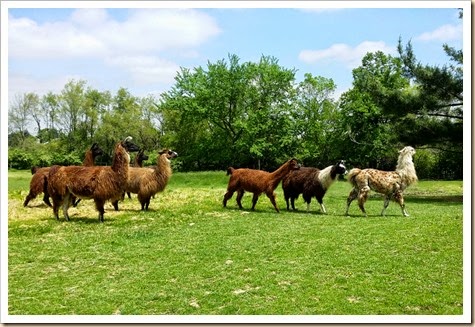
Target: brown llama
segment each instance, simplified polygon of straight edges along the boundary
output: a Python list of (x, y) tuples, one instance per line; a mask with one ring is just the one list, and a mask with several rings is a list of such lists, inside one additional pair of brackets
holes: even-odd
[[(30, 184), (30, 189), (29, 193), (26, 197), (23, 204), (25, 208), (31, 200), (37, 197), (40, 193), (44, 193), (43, 200), (49, 207), (53, 207), (52, 206), (49, 200), (49, 196), (47, 188), (48, 180), (48, 176), (50, 167), (45, 167), (41, 168), (37, 167), (32, 167), (31, 170), (33, 175)], [(95, 158), (103, 154), (103, 150), (99, 147), (97, 143), (94, 143), (91, 148), (87, 150), (85, 154), (85, 158), (83, 162), (83, 166), (94, 166)]]
[(114, 154), (111, 166), (94, 166), (90, 167), (78, 166), (54, 166), (50, 168), (48, 190), (53, 200), (53, 212), (57, 220), (59, 220), (58, 210), (61, 205), (65, 219), (69, 221), (68, 210), (72, 203), (73, 196), (79, 198), (90, 199), (94, 199), (95, 205), (99, 213), (99, 221), (104, 222), (104, 203), (109, 200), (114, 201), (118, 199), (122, 196), (128, 176), (128, 172), (130, 160), (129, 152), (139, 151), (139, 149), (136, 145), (130, 142), (131, 137), (127, 137), (124, 141), (117, 143), (114, 150)]
[(272, 173), (260, 170), (250, 169), (245, 168), (237, 169), (230, 167), (227, 170), (227, 174), (231, 175), (226, 192), (223, 199), (223, 206), (226, 207), (227, 202), (237, 190), (237, 203), (240, 209), (243, 209), (241, 201), (245, 191), (252, 192), (253, 194), (251, 210), (254, 210), (259, 197), (264, 192), (270, 200), (276, 211), (279, 212), (276, 202), (276, 195), (274, 191), (283, 178), (292, 171), (300, 169), (300, 166), (297, 160), (294, 158), (289, 160)]
[[(143, 167), (143, 161), (145, 161), (149, 159), (149, 155), (148, 157), (145, 153), (144, 155), (144, 149), (141, 149), (137, 154), (134, 159), (134, 163), (133, 163), (132, 167)], [(130, 192), (127, 192), (127, 195), (129, 199), (131, 199), (131, 195)], [(130, 174), (130, 171), (129, 172)]]
[[(136, 194), (141, 205), (141, 210), (148, 210), (151, 197), (165, 189), (172, 174), (172, 171), (170, 159), (177, 157), (177, 153), (169, 149), (160, 150), (157, 160), (157, 165), (143, 168), (137, 167), (131, 167), (129, 170), (129, 177), (125, 187), (125, 191)], [(116, 207), (118, 201), (112, 204)]]
[(309, 211), (312, 197), (315, 197), (319, 203), (322, 213), (326, 213), (326, 209), (323, 203), (323, 198), (329, 188), (336, 180), (338, 176), (346, 173), (346, 168), (342, 159), (335, 164), (327, 167), (321, 170), (317, 168), (309, 167), (301, 167), (301, 169), (293, 171), (286, 176), (282, 181), (282, 187), (287, 206), (287, 210), (289, 210), (289, 198), (293, 210), (296, 210), (294, 202), (298, 198), (300, 194), (303, 194), (303, 198), (307, 205), (307, 211)]
[(368, 197), (369, 191), (372, 190), (385, 195), (385, 199), (383, 209), (380, 215), (384, 216), (386, 208), (387, 208), (392, 197), (397, 202), (398, 202), (404, 216), (409, 216), (405, 208), (403, 192), (406, 188), (418, 180), (412, 158), (416, 151), (411, 146), (407, 146), (400, 150), (397, 166), (395, 171), (383, 171), (375, 169), (363, 169), (355, 168), (351, 170), (348, 175), (348, 181), (354, 186), (347, 199), (347, 204), (346, 215), (348, 215), (349, 206), (354, 199), (358, 198), (358, 204), (362, 212), (367, 216), (364, 205)]

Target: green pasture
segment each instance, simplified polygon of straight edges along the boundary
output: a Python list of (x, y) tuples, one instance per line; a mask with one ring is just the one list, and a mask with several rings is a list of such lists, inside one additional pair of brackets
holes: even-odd
[[(314, 199), (309, 213), (300, 197), (296, 202), (299, 212), (287, 212), (281, 186), (277, 188), (277, 201), (282, 213), (276, 213), (267, 197), (261, 196), (254, 212), (237, 209), (234, 196), (223, 209), (222, 202), (228, 179), (224, 172), (174, 173), (165, 191), (152, 199), (149, 212), (142, 212), (135, 195), (120, 203), (120, 212), (115, 212), (110, 204), (106, 205), (105, 222), (100, 224), (92, 200), (84, 200), (75, 208), (70, 209), (71, 222), (65, 222), (60, 210), (60, 222), (53, 219), (52, 209), (42, 203), (42, 196), (37, 197), (26, 209), (21, 205), (28, 192), (31, 173), (27, 171), (10, 171), (8, 183), (8, 314), (13, 315), (332, 315), (461, 315), (463, 311), (463, 220), (462, 181), (420, 181), (406, 191), (406, 207), (411, 217), (403, 217), (397, 204), (391, 203), (384, 218), (379, 216), (383, 203), (381, 195), (372, 194), (366, 205), (368, 217), (363, 217), (355, 201), (352, 205), (349, 217), (343, 215), (350, 186), (345, 180), (337, 181), (323, 199), (329, 214), (323, 215)], [(246, 194), (243, 200), (244, 208), (250, 208), (252, 195)]]

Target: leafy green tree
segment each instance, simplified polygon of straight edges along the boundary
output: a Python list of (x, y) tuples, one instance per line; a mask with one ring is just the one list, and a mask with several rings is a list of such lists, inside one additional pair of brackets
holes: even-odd
[(294, 118), (295, 134), (298, 139), (298, 147), (300, 150), (297, 156), (308, 166), (312, 166), (321, 167), (327, 164), (330, 160), (334, 160), (336, 155), (334, 149), (340, 133), (338, 129), (340, 115), (335, 102), (331, 97), (336, 88), (336, 84), (331, 79), (306, 73), (302, 82), (298, 85), (297, 89), (296, 108), (294, 111)]
[(363, 59), (361, 66), (353, 70), (353, 88), (343, 94), (340, 100), (342, 130), (345, 131), (346, 138), (345, 143), (341, 148), (344, 152), (345, 157), (355, 166), (370, 167), (382, 169), (394, 169), (394, 151), (399, 145), (399, 133), (394, 128), (392, 117), (384, 113), (381, 104), (386, 95), (396, 90), (407, 89), (409, 85), (409, 80), (403, 76), (402, 62), (399, 58), (390, 56), (379, 51), (374, 53), (367, 53)]
[[(40, 104), (41, 108), (44, 113), (46, 129), (59, 131), (57, 125), (58, 121), (57, 117), (59, 108), (59, 96), (51, 92), (46, 93), (41, 99)], [(48, 139), (44, 141), (50, 141)]]
[(279, 66), (275, 58), (263, 56), (258, 63), (241, 63), (236, 55), (229, 55), (228, 61), (221, 60), (216, 63), (208, 62), (207, 68), (199, 67), (192, 70), (182, 68), (176, 78), (176, 83), (169, 92), (163, 93), (160, 105), (164, 119), (164, 128), (168, 139), (180, 153), (185, 169), (222, 169), (229, 165), (272, 165), (282, 157), (287, 157), (292, 148), (291, 136), (289, 132), (291, 105), (291, 98), (293, 94), (294, 71)]
[[(463, 54), (461, 50), (456, 50), (444, 44), (444, 49), (452, 63), (441, 67), (426, 65), (417, 61), (410, 41), (404, 49), (400, 39), (398, 49), (401, 58), (404, 63), (405, 75), (411, 81), (413, 86), (410, 90), (396, 90), (381, 103), (386, 113), (403, 117), (398, 123), (401, 130), (401, 139), (409, 143), (420, 146), (428, 146), (451, 151), (462, 152), (463, 134)], [(398, 113), (394, 112), (395, 107), (400, 108)]]

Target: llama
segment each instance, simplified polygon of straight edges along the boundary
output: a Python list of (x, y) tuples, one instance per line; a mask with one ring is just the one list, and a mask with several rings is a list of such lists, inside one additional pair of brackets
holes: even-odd
[[(137, 154), (135, 157), (132, 167), (143, 167), (143, 161), (145, 161), (149, 159), (149, 155), (148, 157), (145, 153), (144, 155), (144, 149), (141, 149)], [(127, 195), (129, 199), (131, 199), (131, 195), (130, 192), (127, 192)], [(130, 174), (130, 171), (129, 172)]]
[(89, 199), (94, 199), (100, 222), (104, 222), (104, 205), (107, 200), (115, 201), (122, 196), (128, 176), (128, 172), (130, 160), (129, 152), (134, 152), (140, 150), (137, 146), (130, 142), (131, 137), (127, 137), (124, 141), (117, 143), (114, 150), (114, 154), (111, 166), (95, 166), (91, 167), (77, 166), (54, 166), (50, 168), (49, 177), (48, 190), (53, 200), (53, 212), (57, 220), (59, 220), (58, 211), (60, 206), (62, 206), (65, 219), (69, 222), (68, 210), (72, 203), (73, 197)]
[(253, 193), (252, 206), (251, 210), (254, 210), (259, 197), (264, 192), (270, 200), (276, 211), (280, 212), (276, 203), (276, 195), (274, 191), (283, 178), (292, 171), (300, 169), (300, 165), (295, 158), (289, 160), (272, 173), (260, 170), (250, 169), (245, 168), (237, 169), (230, 167), (227, 170), (227, 175), (231, 175), (228, 184), (227, 191), (224, 196), (223, 201), (223, 207), (226, 207), (226, 203), (233, 195), (236, 190), (237, 192), (237, 203), (240, 209), (242, 209), (241, 200), (245, 191), (251, 192)]
[(375, 169), (362, 169), (355, 168), (350, 171), (348, 175), (348, 181), (354, 186), (347, 199), (347, 204), (346, 215), (348, 215), (349, 206), (354, 199), (358, 198), (358, 204), (362, 212), (367, 216), (364, 205), (368, 197), (369, 191), (372, 190), (384, 194), (385, 198), (384, 205), (381, 215), (384, 216), (386, 208), (387, 208), (392, 197), (397, 202), (398, 202), (405, 217), (409, 216), (405, 208), (403, 192), (406, 188), (418, 180), (412, 158), (416, 152), (414, 148), (407, 146), (398, 152), (400, 153), (395, 171), (383, 171)]
[(322, 213), (327, 213), (323, 202), (323, 198), (328, 189), (335, 181), (339, 175), (347, 173), (342, 159), (334, 165), (329, 166), (321, 170), (311, 167), (301, 167), (301, 169), (293, 171), (283, 178), (282, 182), (282, 186), (287, 207), (289, 211), (289, 197), (291, 203), (292, 209), (296, 211), (294, 202), (299, 196), (299, 194), (303, 194), (304, 201), (307, 203), (307, 211), (309, 211), (312, 197), (315, 196), (320, 205)]
[[(157, 165), (143, 168), (137, 167), (131, 167), (129, 170), (129, 176), (124, 191), (136, 194), (141, 205), (141, 210), (148, 210), (151, 197), (157, 193), (163, 191), (167, 185), (172, 173), (171, 163), (170, 160), (178, 156), (177, 153), (169, 149), (160, 150), (157, 160)], [(118, 200), (113, 204), (116, 209), (118, 208)]]
[[(49, 196), (47, 188), (48, 182), (48, 176), (50, 167), (46, 167), (40, 168), (36, 167), (32, 167), (31, 171), (33, 175), (30, 184), (30, 190), (28, 195), (27, 195), (23, 204), (25, 208), (31, 200), (41, 193), (44, 193), (43, 200), (49, 207), (53, 207), (52, 206), (49, 200)], [(103, 154), (103, 150), (99, 147), (97, 143), (94, 143), (91, 148), (87, 150), (85, 154), (85, 158), (83, 162), (83, 166), (94, 166), (94, 162), (96, 157)], [(76, 206), (79, 201), (75, 203)]]

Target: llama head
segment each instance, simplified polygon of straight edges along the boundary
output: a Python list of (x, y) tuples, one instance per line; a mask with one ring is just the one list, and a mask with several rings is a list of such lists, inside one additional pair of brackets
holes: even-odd
[(172, 159), (178, 156), (178, 154), (170, 149), (164, 149), (159, 152), (159, 154), (160, 156), (165, 155), (168, 160), (171, 159)]
[(131, 142), (132, 138), (133, 137), (129, 136), (125, 138), (124, 141), (121, 142), (122, 147), (128, 152), (136, 152), (140, 150), (140, 148), (135, 144)]
[(97, 143), (95, 143), (91, 146), (90, 150), (92, 154), (93, 157), (95, 158), (95, 157), (103, 155), (103, 150), (99, 147)]
[(346, 168), (344, 164), (344, 160), (339, 160), (334, 166), (335, 173), (339, 175), (343, 175), (347, 173), (347, 172)]
[(299, 164), (297, 159), (295, 158), (293, 158), (288, 161), (290, 169), (293, 170), (299, 170), (301, 167), (301, 165)]
[(399, 151), (401, 157), (402, 156), (410, 156), (412, 157), (416, 152), (414, 148), (410, 146), (407, 146), (405, 147)]
[(138, 152), (137, 157), (139, 161), (145, 161), (149, 159), (149, 156), (145, 154), (144, 153), (144, 149), (142, 149)]

